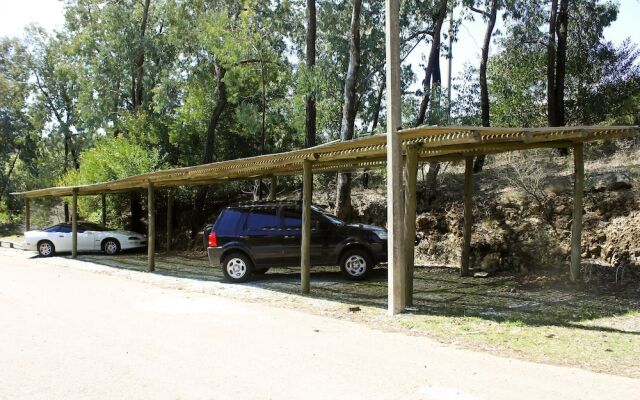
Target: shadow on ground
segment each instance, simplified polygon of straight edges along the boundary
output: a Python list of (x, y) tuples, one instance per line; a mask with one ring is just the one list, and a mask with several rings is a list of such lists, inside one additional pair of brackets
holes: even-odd
[[(540, 277), (523, 279), (512, 275), (483, 278), (459, 278), (457, 269), (442, 267), (417, 267), (414, 282), (414, 304), (410, 312), (414, 314), (457, 317), (472, 317), (499, 322), (510, 322), (535, 326), (556, 326), (595, 331), (640, 335), (640, 326), (625, 326), (622, 330), (616, 327), (598, 325), (598, 319), (625, 315), (631, 311), (640, 311), (640, 298), (638, 288), (622, 291), (596, 292), (582, 286), (569, 285), (561, 278)], [(376, 307), (384, 310), (387, 306), (387, 270), (383, 266), (374, 270), (370, 279), (364, 282), (352, 282), (344, 279), (336, 266), (312, 268), (310, 297), (341, 302), (346, 304)], [(177, 253), (156, 255), (156, 273), (168, 276), (218, 282), (225, 282), (220, 268), (210, 268), (205, 255)], [(289, 294), (299, 294), (300, 277), (298, 268), (272, 268), (266, 275), (258, 276), (246, 285)], [(138, 253), (129, 253), (113, 257), (101, 255), (80, 255), (79, 259), (120, 269), (140, 271), (146, 271), (146, 255)]]

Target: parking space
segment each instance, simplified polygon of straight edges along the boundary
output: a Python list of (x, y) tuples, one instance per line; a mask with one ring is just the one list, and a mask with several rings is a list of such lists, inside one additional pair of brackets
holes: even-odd
[[(619, 295), (613, 303), (610, 296), (604, 296), (567, 286), (562, 277), (542, 276), (524, 278), (513, 275), (506, 275), (482, 278), (460, 277), (457, 269), (443, 266), (418, 266), (415, 273), (414, 286), (414, 305), (409, 309), (410, 313), (446, 316), (466, 316), (498, 321), (516, 321), (536, 325), (549, 325), (568, 324), (584, 320), (622, 314), (640, 305), (631, 295), (628, 300)], [(300, 294), (300, 268), (272, 268), (266, 275), (257, 275), (247, 284), (226, 284), (220, 268), (210, 267), (204, 253), (194, 252), (156, 255), (156, 274), (205, 281), (218, 282), (236, 288), (249, 287), (290, 294)], [(337, 267), (312, 267), (310, 297), (366, 307), (385, 309), (387, 300), (387, 270), (384, 265), (377, 267), (366, 281), (353, 282), (345, 279)], [(146, 259), (143, 253), (126, 253), (113, 257), (98, 254), (80, 255), (79, 259), (120, 269), (139, 271), (146, 271)]]

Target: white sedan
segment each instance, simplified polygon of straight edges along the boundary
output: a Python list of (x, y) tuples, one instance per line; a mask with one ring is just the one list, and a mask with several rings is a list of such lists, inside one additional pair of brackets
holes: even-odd
[[(79, 222), (77, 232), (77, 251), (102, 251), (108, 255), (114, 255), (123, 250), (146, 247), (147, 243), (147, 236), (130, 231), (110, 230), (97, 224), (83, 222)], [(63, 223), (41, 230), (26, 231), (24, 235), (25, 239), (25, 250), (37, 251), (39, 255), (46, 257), (52, 256), (57, 252), (70, 252), (72, 249), (72, 228), (71, 224)]]

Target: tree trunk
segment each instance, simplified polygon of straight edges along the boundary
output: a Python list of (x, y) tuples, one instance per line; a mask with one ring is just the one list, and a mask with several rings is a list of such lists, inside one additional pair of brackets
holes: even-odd
[[(307, 0), (306, 19), (307, 19), (306, 44), (306, 66), (310, 75), (315, 68), (316, 56), (316, 5), (315, 0)], [(305, 100), (305, 147), (312, 147), (316, 145), (316, 102), (314, 93), (307, 93)]]
[[(227, 70), (219, 64), (217, 60), (214, 60), (214, 65), (216, 76), (216, 81), (218, 96), (218, 100), (211, 116), (207, 129), (205, 150), (202, 163), (207, 164), (212, 163), (215, 150), (215, 141), (218, 127), (222, 114), (226, 107), (228, 102), (226, 89), (226, 85), (224, 79)], [(192, 238), (197, 233), (202, 214), (204, 208), (204, 204), (208, 190), (208, 186), (204, 185), (199, 187), (196, 195), (192, 217)]]
[(129, 198), (130, 200), (130, 213), (131, 211), (130, 220), (130, 230), (136, 232), (141, 233), (145, 230), (141, 221), (143, 217), (143, 211), (141, 203), (141, 196), (139, 191), (130, 192)]
[(554, 101), (555, 109), (555, 122), (554, 126), (565, 126), (565, 108), (564, 99), (565, 87), (566, 65), (567, 40), (568, 28), (568, 6), (569, 0), (561, 0), (560, 5), (560, 9), (558, 14), (557, 33), (556, 69), (555, 76), (555, 97)]
[(548, 121), (548, 126), (555, 126), (555, 91), (556, 93), (555, 84), (556, 47), (556, 26), (557, 16), (558, 0), (552, 0), (549, 24), (547, 51), (547, 99)]
[[(371, 130), (371, 134), (373, 134), (377, 128), (379, 121), (379, 117), (381, 109), (381, 105), (385, 87), (386, 87), (386, 79), (384, 79), (384, 73), (381, 78), (382, 80), (379, 87), (376, 99), (376, 103), (373, 115), (373, 120)], [(370, 175), (368, 169), (365, 169), (363, 173), (362, 182), (363, 188), (367, 189), (369, 186), (369, 181)]]
[(140, 40), (138, 52), (135, 63), (135, 74), (134, 97), (133, 101), (134, 109), (137, 110), (142, 105), (143, 89), (144, 68), (145, 52), (145, 46), (144, 42), (147, 25), (150, 4), (150, 0), (145, 0), (144, 4), (143, 13), (140, 30)]
[(440, 0), (438, 12), (434, 17), (434, 21), (433, 40), (429, 55), (427, 66), (425, 69), (425, 77), (423, 81), (423, 89), (424, 91), (420, 106), (419, 113), (416, 122), (416, 126), (419, 126), (423, 124), (426, 118), (426, 114), (429, 104), (431, 92), (431, 83), (434, 76), (434, 71), (437, 67), (438, 71), (435, 75), (440, 76), (439, 67), (439, 62), (441, 39), (441, 31), (444, 20), (446, 16), (447, 8), (447, 0)]
[(5, 192), (9, 185), (12, 173), (13, 173), (16, 162), (20, 155), (21, 151), (22, 150), (18, 150), (18, 151), (13, 159), (6, 177), (6, 179), (1, 190), (0, 191), (0, 208), (2, 204), (2, 196), (3, 198)]
[[(489, 49), (496, 21), (498, 4), (497, 0), (492, 0), (491, 5), (491, 9), (489, 10), (488, 21), (484, 39), (481, 57), (479, 73), (480, 92), (481, 102), (481, 122), (483, 127), (490, 127), (490, 104), (487, 79), (487, 68), (489, 52)], [(475, 160), (473, 167), (473, 172), (476, 173), (482, 171), (485, 160), (485, 155), (480, 155)]]
[[(441, 84), (440, 63), (439, 65), (442, 26), (447, 12), (447, 0), (440, 0), (438, 11), (434, 18), (433, 40), (426, 69), (425, 70), (426, 74), (423, 82), (424, 88), (424, 92), (415, 126), (419, 126), (425, 123), (427, 110), (429, 107), (430, 97), (432, 90), (432, 81), (434, 87), (440, 88)], [(430, 162), (426, 179), (427, 192), (426, 197), (429, 203), (436, 197), (437, 185), (437, 175), (440, 169), (440, 164), (437, 162)]]
[(371, 130), (371, 134), (374, 134), (379, 122), (379, 118), (381, 109), (381, 105), (384, 92), (386, 85), (386, 80), (383, 73), (381, 78), (382, 80), (379, 87), (377, 95), (376, 100), (375, 110), (373, 114), (373, 120)]
[[(360, 19), (362, 0), (354, 0), (353, 5), (353, 10), (351, 23), (349, 52), (350, 56), (349, 63), (344, 89), (344, 99), (341, 132), (341, 141), (349, 140), (353, 139), (355, 119), (357, 110), (356, 103), (356, 89), (357, 77), (360, 66)], [(336, 213), (339, 218), (348, 219), (351, 213), (351, 173), (339, 173), (337, 183), (336, 206)]]

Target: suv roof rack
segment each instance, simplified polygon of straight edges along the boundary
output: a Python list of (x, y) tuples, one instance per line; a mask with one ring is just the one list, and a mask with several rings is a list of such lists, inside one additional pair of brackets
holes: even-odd
[(299, 200), (260, 200), (256, 201), (251, 201), (239, 202), (231, 206), (257, 206), (280, 205), (299, 205), (303, 203)]

